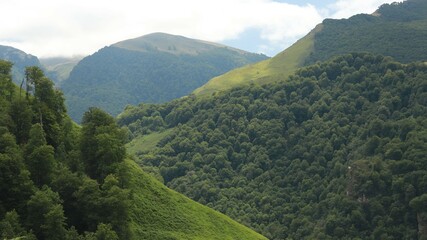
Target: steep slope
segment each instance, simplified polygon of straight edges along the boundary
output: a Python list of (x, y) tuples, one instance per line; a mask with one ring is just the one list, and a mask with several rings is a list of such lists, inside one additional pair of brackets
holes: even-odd
[(207, 94), (232, 88), (243, 84), (271, 82), (276, 80), (278, 75), (289, 76), (299, 67), (328, 59), (338, 54), (357, 52), (368, 52), (390, 56), (401, 62), (422, 61), (427, 60), (427, 54), (425, 50), (427, 46), (427, 2), (422, 0), (408, 0), (402, 3), (384, 4), (373, 15), (362, 14), (354, 16), (348, 19), (338, 20), (326, 19), (306, 36), (281, 53), (274, 57), (254, 65), (237, 69), (212, 79), (206, 84), (195, 91), (194, 94)]
[(132, 161), (128, 161), (127, 163), (131, 173), (130, 188), (133, 192), (133, 202), (130, 216), (131, 222), (131, 227), (134, 239), (201, 239), (216, 239), (220, 240), (225, 239), (266, 239), (266, 238), (232, 220), (228, 217), (200, 204), (193, 201), (183, 195), (169, 189), (149, 175), (141, 170), (139, 166)]
[(346, 54), (329, 61), (298, 70), (295, 76), (266, 85), (256, 85), (239, 88), (209, 97), (199, 98), (189, 97), (161, 105), (143, 104), (128, 108), (118, 117), (119, 124), (127, 126), (134, 135), (155, 139), (158, 144), (137, 151), (136, 146), (132, 145), (144, 167), (160, 175), (168, 186), (249, 226), (271, 239), (416, 239), (418, 226), (425, 227), (425, 207), (427, 195), (427, 100), (427, 67), (424, 63), (402, 64), (387, 57), (368, 54)]
[(298, 41), (289, 48), (270, 59), (235, 69), (210, 80), (204, 85), (192, 92), (196, 95), (208, 95), (218, 91), (222, 91), (243, 85), (272, 82), (276, 79), (286, 77), (292, 74), (300, 66), (304, 65), (305, 61), (313, 50), (314, 44), (314, 35), (321, 30), (322, 25), (319, 25), (306, 36)]
[(18, 84), (20, 84), (22, 80), (25, 75), (25, 67), (30, 66), (38, 66), (40, 67), (41, 65), (38, 58), (32, 55), (26, 53), (18, 49), (12, 47), (0, 45), (0, 59), (1, 59), (12, 62), (14, 64), (12, 70), (13, 81)]
[(139, 166), (127, 158), (124, 146), (124, 134), (111, 116), (99, 109), (93, 108), (86, 112), (82, 126), (78, 126), (72, 122), (66, 114), (61, 93), (53, 88), (53, 84), (39, 68), (31, 68), (35, 90), (34, 95), (20, 94), (11, 79), (11, 64), (0, 59), (0, 193), (0, 239), (79, 239), (83, 240), (108, 239), (243, 239), (267, 239), (228, 217), (191, 200), (180, 194), (171, 190), (141, 170)]
[(66, 96), (70, 116), (75, 120), (79, 121), (84, 111), (91, 106), (99, 106), (115, 116), (128, 104), (136, 104), (142, 102), (159, 103), (184, 96), (205, 83), (211, 78), (243, 65), (266, 59), (264, 55), (254, 54), (217, 44), (161, 33), (155, 33), (138, 38), (120, 42), (104, 48), (80, 61), (72, 71), (69, 78), (61, 86)]

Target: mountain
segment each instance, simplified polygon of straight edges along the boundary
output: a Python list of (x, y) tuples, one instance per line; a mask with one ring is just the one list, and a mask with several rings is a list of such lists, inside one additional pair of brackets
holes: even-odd
[(6, 60), (12, 62), (13, 64), (12, 72), (13, 74), (13, 80), (16, 84), (20, 84), (25, 75), (25, 67), (30, 66), (41, 66), (41, 64), (38, 58), (32, 55), (26, 53), (18, 49), (12, 47), (0, 45), (0, 59)]
[(47, 70), (47, 74), (50, 78), (54, 80), (57, 86), (58, 85), (59, 86), (61, 82), (65, 80), (69, 77), (70, 73), (74, 67), (83, 57), (84, 56), (76, 56), (74, 57), (59, 57), (41, 58), (40, 61), (43, 67)]
[(289, 76), (299, 67), (326, 60), (338, 54), (357, 52), (369, 52), (392, 57), (400, 62), (427, 61), (427, 52), (423, 50), (427, 48), (427, 2), (423, 0), (408, 0), (403, 2), (382, 5), (374, 14), (360, 14), (347, 19), (338, 20), (326, 19), (308, 34), (290, 47), (272, 58), (253, 65), (237, 69), (212, 79), (205, 85), (194, 91), (195, 94), (207, 94), (232, 88), (243, 84), (271, 82), (284, 76)]
[(83, 59), (72, 70), (69, 78), (62, 83), (61, 87), (65, 94), (70, 115), (74, 119), (79, 121), (84, 111), (91, 106), (99, 106), (115, 116), (128, 104), (136, 104), (142, 102), (155, 103), (164, 102), (187, 95), (213, 77), (224, 73), (230, 70), (247, 64), (266, 59), (264, 55), (255, 54), (214, 43), (161, 33), (154, 33), (139, 38), (123, 41), (104, 48), (94, 54)]
[(261, 233), (269, 239), (422, 239), (427, 237), (423, 229), (427, 229), (427, 158), (427, 65), (423, 63), (399, 63), (389, 57), (364, 53), (354, 53), (334, 57), (331, 61), (321, 62), (298, 70), (291, 77), (279, 79), (269, 84), (245, 86), (211, 96), (182, 98), (165, 104), (141, 104), (137, 106), (128, 106), (118, 117), (118, 124), (127, 127), (134, 137), (127, 147), (137, 154), (140, 164), (165, 182), (167, 186), (201, 203), (206, 204)]
[(85, 113), (82, 125), (78, 126), (67, 116), (62, 93), (54, 88), (53, 82), (46, 77), (39, 67), (29, 68), (30, 84), (34, 89), (33, 94), (21, 93), (11, 81), (11, 64), (0, 59), (0, 192), (0, 239), (62, 239), (66, 240), (125, 239), (243, 239), (262, 240), (266, 238), (227, 217), (180, 194), (169, 189), (145, 172), (127, 155), (124, 145), (126, 138), (126, 132), (118, 127), (114, 118), (97, 108), (91, 108)]

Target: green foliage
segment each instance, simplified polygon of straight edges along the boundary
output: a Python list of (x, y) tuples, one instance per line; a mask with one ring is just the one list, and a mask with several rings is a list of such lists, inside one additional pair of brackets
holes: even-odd
[[(123, 43), (103, 48), (96, 53), (81, 60), (72, 71), (69, 78), (62, 83), (61, 87), (66, 95), (69, 112), (72, 119), (79, 122), (84, 112), (90, 107), (99, 107), (113, 115), (119, 114), (127, 104), (137, 104), (141, 102), (150, 103), (164, 102), (187, 95), (205, 83), (211, 78), (243, 65), (266, 59), (264, 55), (254, 54), (206, 43), (201, 43), (195, 40), (187, 39), (182, 44), (188, 45), (185, 51), (178, 52), (159, 49), (155, 47), (143, 48), (139, 47), (139, 41), (144, 42), (146, 38), (142, 38), (133, 43)], [(170, 45), (179, 44), (173, 36), (170, 40), (166, 35), (161, 41), (167, 41)], [(153, 45), (160, 44), (158, 40), (153, 41), (147, 40)]]
[(126, 153), (124, 146), (125, 136), (124, 132), (120, 130), (111, 116), (97, 108), (91, 108), (83, 115), (83, 122), (81, 148), (82, 156), (85, 160), (86, 170), (87, 174), (91, 177), (100, 180), (104, 179), (107, 175), (113, 172), (115, 165), (123, 161)]
[(110, 225), (106, 224), (99, 224), (97, 230), (94, 235), (94, 239), (99, 240), (117, 240), (119, 239), (116, 233), (112, 230)]
[(33, 56), (22, 51), (18, 49), (12, 47), (0, 45), (0, 59), (10, 62), (14, 65), (13, 66), (11, 70), (13, 82), (19, 85), (24, 77), (25, 77), (25, 68), (29, 66), (36, 66), (40, 67), (41, 65), (37, 57)]
[(0, 223), (0, 233), (1, 233), (0, 237), (3, 239), (14, 239), (19, 238), (32, 239), (36, 239), (34, 235), (31, 232), (29, 235), (21, 225), (18, 213), (15, 211), (10, 211), (12, 212), (7, 212), (4, 218)]
[(9, 62), (2, 60), (0, 60), (0, 95), (3, 96), (10, 101), (11, 101), (14, 93), (15, 87), (12, 81), (11, 72), (12, 64)]
[(229, 217), (212, 210), (207, 207), (195, 202), (180, 194), (167, 188), (148, 174), (142, 171), (138, 165), (131, 161), (126, 161), (126, 165), (130, 172), (130, 188), (134, 190), (133, 194), (133, 198), (129, 214), (131, 221), (131, 228), (134, 239), (192, 239), (196, 240), (211, 239), (265, 239), (264, 237), (230, 219)]
[(61, 203), (63, 202), (60, 199), (58, 194), (54, 192), (48, 187), (44, 187), (40, 190), (36, 191), (30, 199), (27, 204), (27, 208), (28, 214), (26, 222), (31, 228), (38, 239), (60, 239), (64, 236), (66, 232), (65, 225), (65, 220)]
[(9, 109), (9, 115), (13, 123), (11, 126), (11, 131), (16, 137), (17, 142), (20, 144), (25, 144), (29, 139), (29, 135), (32, 124), (32, 120), (34, 114), (26, 100), (19, 99), (12, 102), (13, 107)]
[(426, 61), (427, 55), (424, 50), (427, 46), (427, 6), (424, 0), (409, 0), (398, 3), (384, 4), (372, 15), (362, 14), (356, 15), (347, 19), (326, 19), (305, 36), (290, 47), (272, 58), (258, 63), (233, 70), (222, 75), (211, 79), (208, 83), (192, 92), (197, 95), (209, 95), (234, 88), (251, 84), (264, 84), (281, 80), (293, 74), (297, 68), (330, 59), (336, 55), (357, 52), (368, 52), (392, 57), (398, 61), (406, 63), (414, 61)]
[(24, 210), (26, 200), (32, 195), (34, 186), (32, 181), (30, 179), (30, 173), (26, 168), (22, 157), (22, 153), (16, 144), (13, 136), (9, 133), (5, 133), (0, 136), (0, 192), (2, 193), (0, 196), (0, 217), (6, 212), (14, 209), (20, 212)]
[[(170, 133), (163, 137), (155, 147), (139, 153), (138, 157), (144, 167), (156, 170), (160, 173), (168, 186), (202, 203), (212, 207), (251, 227), (272, 239), (297, 239), (310, 238), (413, 239), (417, 237), (417, 215), (415, 209), (410, 207), (410, 201), (427, 193), (427, 171), (425, 163), (427, 154), (426, 123), (427, 106), (425, 100), (427, 81), (427, 66), (421, 63), (403, 65), (387, 57), (368, 54), (347, 54), (326, 62), (317, 64), (298, 70), (294, 76), (268, 85), (254, 85), (203, 98), (186, 98), (159, 105), (129, 107), (119, 116), (118, 123), (127, 126), (135, 137), (151, 136), (152, 126), (136, 122), (156, 111), (165, 123), (160, 129), (169, 128)], [(185, 112), (192, 112), (188, 117), (180, 118)]]
[(324, 20), (322, 31), (315, 35), (314, 50), (310, 56), (306, 59), (306, 63), (310, 64), (320, 60), (321, 61), (328, 59), (338, 54), (342, 54), (354, 52), (368, 52), (390, 56), (398, 61), (407, 63), (407, 62), (427, 60), (427, 56), (423, 50), (427, 45), (427, 6), (424, 1), (410, 0), (397, 4), (386, 4), (380, 7), (375, 15), (360, 14), (345, 20)]
[[(101, 110), (94, 108), (90, 109), (85, 115), (82, 128), (78, 126), (66, 116), (61, 93), (54, 89), (52, 83), (38, 67), (28, 67), (27, 72), (27, 87), (23, 85), (25, 89), (13, 88), (12, 92), (0, 96), (0, 239), (62, 239), (66, 240), (87, 239), (140, 239), (141, 234), (132, 235), (145, 227), (140, 225), (147, 222), (154, 226), (150, 231), (161, 232), (168, 228), (167, 219), (172, 217), (168, 212), (159, 219), (157, 215), (146, 215), (145, 211), (162, 212), (155, 195), (150, 208), (140, 205), (140, 200), (150, 198), (149, 194), (156, 195), (159, 191), (163, 192), (161, 201), (172, 201), (178, 196), (181, 200), (175, 203), (188, 202), (190, 207), (195, 203), (169, 190), (154, 180), (148, 178), (138, 169), (131, 172), (135, 165), (124, 162), (126, 153), (124, 145), (128, 131), (119, 129), (113, 118)], [(221, 215), (214, 220), (233, 225), (236, 232), (257, 236), (253, 239), (263, 239), (253, 232)], [(216, 224), (207, 224), (196, 223), (191, 225), (195, 235), (203, 236), (206, 231), (219, 232)], [(181, 239), (189, 239), (178, 234), (188, 226), (183, 221), (179, 228), (168, 229), (168, 235), (176, 236)], [(158, 189), (141, 193), (141, 186), (153, 184)], [(11, 64), (4, 63), (4, 79), (11, 80), (8, 76)], [(190, 219), (197, 218), (199, 213), (193, 210), (186, 218)], [(218, 214), (207, 208), (203, 210), (209, 214)], [(130, 184), (133, 178), (138, 179), (138, 184)], [(130, 213), (138, 213), (138, 218), (132, 218)], [(173, 215), (173, 219), (184, 217), (180, 215)], [(234, 234), (228, 233), (223, 238), (228, 238)], [(26, 97), (16, 94), (23, 91)], [(159, 220), (166, 224), (155, 224)]]

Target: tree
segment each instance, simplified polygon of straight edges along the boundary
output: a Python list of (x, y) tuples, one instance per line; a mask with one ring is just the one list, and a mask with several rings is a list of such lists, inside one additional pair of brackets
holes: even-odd
[(49, 145), (56, 147), (60, 144), (62, 136), (61, 128), (62, 122), (66, 112), (63, 95), (60, 91), (54, 89), (52, 81), (46, 77), (41, 69), (35, 66), (26, 68), (27, 94), (28, 96), (29, 88), (30, 86), (34, 86), (34, 102), (32, 105), (34, 113), (35, 113), (36, 121), (41, 124), (46, 134), (46, 139)]
[(110, 224), (120, 237), (120, 239), (130, 239), (130, 234), (129, 225), (127, 224), (129, 215), (129, 200), (131, 196), (129, 190), (120, 188), (118, 179), (113, 175), (109, 175), (105, 178), (103, 186), (101, 187), (103, 196), (102, 200), (102, 209), (109, 209), (109, 212), (103, 212), (102, 220)]
[(88, 240), (118, 240), (119, 238), (115, 231), (113, 231), (111, 226), (112, 225), (100, 223), (102, 224), (99, 224), (95, 233), (93, 233), (87, 234), (85, 239)]
[(32, 234), (27, 233), (23, 227), (22, 227), (19, 214), (14, 210), (13, 211), (7, 212), (3, 220), (0, 221), (0, 237), (3, 239), (12, 239), (21, 238), (30, 239), (28, 240), (36, 239), (34, 235)]
[(0, 136), (0, 207), (0, 215), (2, 214), (2, 210), (9, 211), (15, 209), (20, 212), (24, 210), (25, 203), (32, 194), (34, 186), (30, 178), (30, 174), (23, 163), (22, 153), (16, 144), (13, 136), (9, 133), (5, 133)]
[(49, 187), (45, 186), (40, 190), (36, 191), (34, 195), (30, 199), (27, 204), (27, 208), (28, 214), (27, 219), (27, 223), (33, 231), (38, 239), (64, 239), (66, 235), (67, 231), (65, 228), (65, 218), (63, 212), (62, 206), (62, 202), (58, 194), (53, 192)]
[(15, 87), (12, 81), (12, 78), (10, 73), (13, 65), (11, 62), (0, 60), (0, 97), (4, 98), (11, 102), (15, 91)]
[(26, 163), (31, 174), (31, 178), (37, 186), (41, 187), (42, 185), (50, 183), (55, 166), (56, 163), (54, 157), (54, 148), (51, 146), (46, 144), (46, 141), (44, 137), (44, 132), (40, 124), (34, 124), (30, 131), (30, 137), (29, 142), (26, 147)]
[(125, 133), (119, 129), (113, 118), (98, 108), (92, 108), (84, 114), (82, 124), (81, 150), (83, 159), (85, 163), (86, 173), (91, 177), (99, 180), (100, 181), (110, 173), (112, 173), (112, 166), (123, 161), (125, 156), (125, 150), (124, 146), (125, 138)]
[(12, 102), (12, 107), (10, 107), (9, 114), (13, 122), (11, 132), (15, 135), (18, 144), (24, 144), (28, 142), (29, 134), (32, 124), (33, 113), (29, 104), (26, 100), (19, 99)]

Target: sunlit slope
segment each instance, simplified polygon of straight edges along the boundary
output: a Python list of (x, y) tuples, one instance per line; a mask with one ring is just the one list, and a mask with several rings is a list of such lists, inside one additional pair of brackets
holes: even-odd
[(405, 63), (427, 60), (427, 18), (427, 0), (408, 0), (400, 3), (384, 4), (373, 14), (359, 14), (346, 19), (326, 19), (305, 37), (281, 53), (269, 60), (237, 69), (212, 79), (208, 83), (194, 91), (195, 94), (207, 94), (251, 83), (264, 83), (284, 79), (294, 72), (296, 68), (313, 64), (319, 61), (324, 61), (338, 55), (359, 52), (368, 52), (392, 57), (399, 62)]
[(264, 83), (274, 81), (274, 79), (286, 77), (292, 74), (299, 67), (303, 65), (305, 60), (313, 50), (315, 33), (321, 30), (322, 26), (321, 23), (307, 35), (303, 38), (299, 40), (289, 48), (270, 59), (253, 64), (247, 65), (228, 72), (223, 75), (211, 79), (208, 83), (197, 89), (193, 93), (197, 95), (211, 94), (211, 93), (225, 90), (242, 85), (247, 85), (253, 83)]
[(131, 161), (127, 161), (130, 172), (130, 187), (133, 192), (133, 202), (130, 212), (131, 228), (134, 239), (183, 239), (187, 240), (196, 239), (204, 240), (215, 239), (228, 240), (236, 239), (254, 240), (266, 238), (246, 227), (237, 223), (228, 217), (200, 204), (193, 201), (181, 194), (169, 189), (149, 175), (141, 170), (137, 164)]

